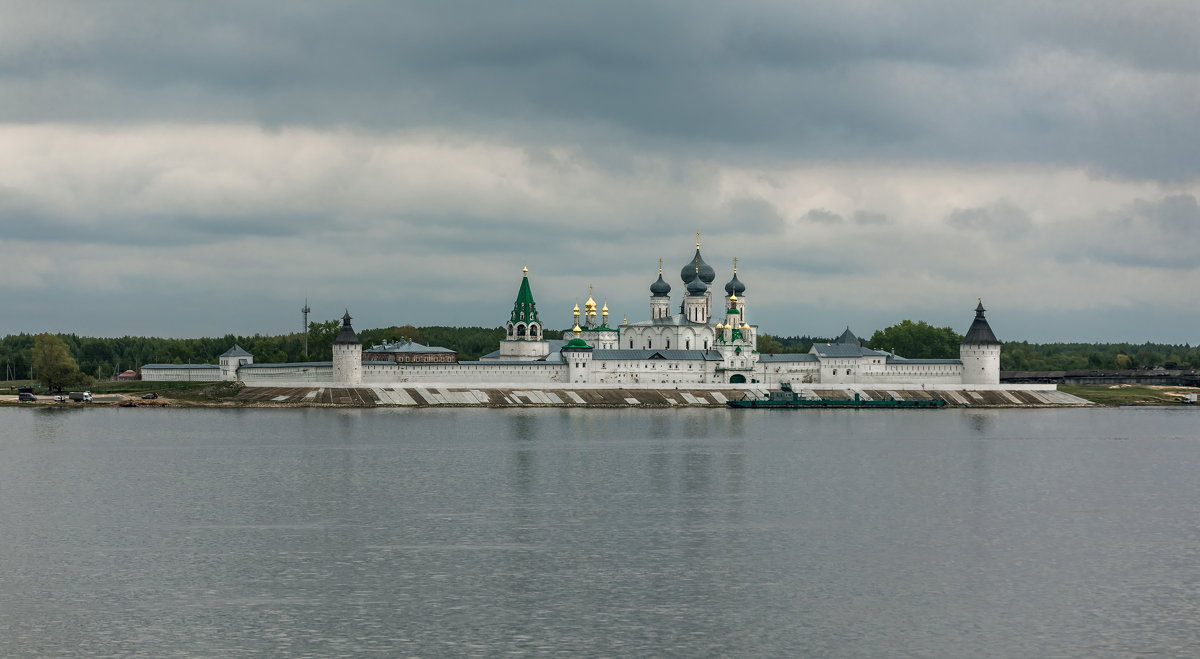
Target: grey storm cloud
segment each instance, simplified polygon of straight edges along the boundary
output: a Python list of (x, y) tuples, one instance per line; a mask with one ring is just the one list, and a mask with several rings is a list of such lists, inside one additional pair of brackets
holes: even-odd
[(219, 2), (9, 3), (0, 56), (0, 121), (252, 121), (267, 125), (359, 125), (382, 130), (436, 127), (507, 133), (524, 140), (628, 141), (670, 152), (720, 153), (786, 158), (917, 158), (976, 162), (1067, 162), (1122, 175), (1168, 179), (1200, 175), (1200, 129), (1193, 120), (1200, 106), (1192, 81), (1200, 66), (1193, 38), (1200, 10), (1190, 3), (1148, 3), (1159, 11), (1112, 2), (1050, 6), (1023, 1), (999, 6), (945, 2), (570, 3), (530, 1), (497, 3), (349, 2)]
[(1026, 211), (1006, 201), (999, 201), (985, 207), (977, 207), (953, 210), (945, 219), (948, 224), (959, 229), (974, 230), (981, 230), (995, 236), (1007, 239), (1019, 239), (1027, 236), (1033, 225)]
[(824, 224), (836, 224), (841, 223), (843, 219), (841, 215), (825, 209), (814, 208), (805, 213), (802, 219), (809, 222)]
[(0, 290), (0, 331), (247, 333), (290, 327), (305, 295), (331, 319), (348, 306), (367, 323), (490, 323), (507, 313), (523, 264), (534, 274), (538, 300), (570, 323), (570, 300), (594, 282), (618, 313), (641, 317), (660, 256), (673, 274), (689, 259), (699, 230), (706, 259), (726, 277), (736, 256), (764, 331), (814, 332), (868, 316), (876, 327), (913, 314), (968, 314), (978, 295), (1025, 324), (1012, 338), (1079, 338), (1040, 326), (1048, 310), (1085, 312), (1126, 330), (1134, 301), (1168, 319), (1180, 304), (1171, 284), (1194, 274), (1200, 171), (1198, 4), (1171, 0), (985, 4), (929, 0), (686, 2), (502, 2), (134, 0), (103, 2), (0, 0), (0, 260), (7, 268)]
[(855, 212), (854, 217), (855, 223), (859, 225), (883, 225), (889, 222), (888, 218), (886, 214), (877, 212), (860, 210)]
[(1195, 269), (1197, 262), (1196, 250), (1200, 242), (1200, 207), (1195, 196), (1189, 194), (1167, 195), (1157, 200), (1137, 199), (1121, 210), (1104, 213), (1087, 221), (1086, 230), (1080, 231), (1075, 248), (1059, 255), (1065, 261), (1079, 260), (1081, 254), (1086, 254), (1091, 260), (1141, 268), (1167, 268), (1188, 270)]

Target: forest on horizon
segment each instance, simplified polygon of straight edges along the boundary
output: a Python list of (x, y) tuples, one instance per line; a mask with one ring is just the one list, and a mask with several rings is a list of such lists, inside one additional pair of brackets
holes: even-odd
[[(341, 321), (310, 322), (306, 354), (304, 332), (277, 335), (225, 336), (187, 339), (147, 337), (83, 337), (73, 334), (58, 334), (83, 373), (99, 380), (150, 363), (217, 363), (217, 357), (235, 344), (250, 352), (258, 363), (284, 363), (331, 360), (332, 341), (340, 329)], [(1149, 343), (1032, 343), (1020, 341), (1002, 343), (1001, 369), (1007, 371), (1110, 370), (1146, 369), (1158, 367), (1186, 369), (1200, 365), (1200, 346)], [(455, 350), (462, 361), (474, 360), (497, 349), (504, 334), (503, 328), (429, 326), (421, 327), (405, 325), (358, 331), (363, 347), (404, 339)], [(862, 339), (864, 345), (910, 358), (957, 358), (961, 336), (948, 327), (941, 328), (906, 320)], [(27, 379), (30, 375), (34, 334), (21, 333), (0, 338), (0, 379)], [(832, 342), (833, 337), (781, 336), (759, 333), (758, 348), (760, 353), (805, 353), (817, 342)], [(563, 331), (545, 330), (546, 339), (561, 338)]]

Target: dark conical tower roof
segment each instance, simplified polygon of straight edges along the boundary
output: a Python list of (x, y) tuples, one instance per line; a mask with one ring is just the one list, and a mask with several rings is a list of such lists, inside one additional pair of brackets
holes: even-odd
[(985, 310), (980, 299), (976, 311), (976, 315), (974, 320), (968, 331), (961, 342), (963, 344), (990, 345), (998, 345), (1001, 343), (996, 337), (986, 319), (985, 314)]
[(343, 324), (339, 333), (334, 341), (334, 345), (352, 345), (361, 344), (351, 325), (351, 317), (347, 310), (343, 317)]
[(845, 331), (835, 340), (835, 344), (860, 346), (861, 344), (860, 339), (847, 327)]

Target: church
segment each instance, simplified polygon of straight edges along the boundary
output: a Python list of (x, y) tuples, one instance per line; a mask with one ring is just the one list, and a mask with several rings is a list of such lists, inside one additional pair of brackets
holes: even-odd
[(225, 379), (263, 386), (322, 383), (332, 386), (384, 385), (406, 383), (652, 387), (746, 384), (760, 387), (820, 385), (959, 386), (998, 387), (1000, 345), (989, 325), (981, 301), (976, 308), (974, 319), (961, 343), (959, 359), (908, 359), (888, 351), (867, 348), (848, 328), (833, 342), (817, 344), (806, 354), (760, 354), (757, 349), (758, 326), (749, 323), (747, 287), (738, 277), (736, 258), (722, 294), (715, 294), (716, 270), (702, 258), (698, 236), (694, 254), (680, 269), (677, 304), (672, 303), (673, 286), (664, 279), (661, 259), (656, 280), (649, 284), (647, 320), (612, 324), (607, 303), (599, 308), (590, 291), (582, 310), (575, 305), (573, 326), (562, 340), (547, 340), (526, 267), (523, 272), (499, 348), (475, 361), (458, 361), (451, 350), (408, 343), (379, 345), (365, 350), (354, 332), (348, 311), (333, 346), (332, 362), (263, 365), (239, 348), (222, 357), (220, 369), (206, 365), (143, 365), (142, 379)]

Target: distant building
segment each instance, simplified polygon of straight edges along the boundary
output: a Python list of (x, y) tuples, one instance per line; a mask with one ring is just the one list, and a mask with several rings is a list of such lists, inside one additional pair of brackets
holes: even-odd
[(408, 339), (402, 339), (396, 342), (384, 342), (363, 351), (363, 362), (424, 363), (452, 363), (457, 362), (457, 353), (453, 350), (447, 348), (426, 346)]

